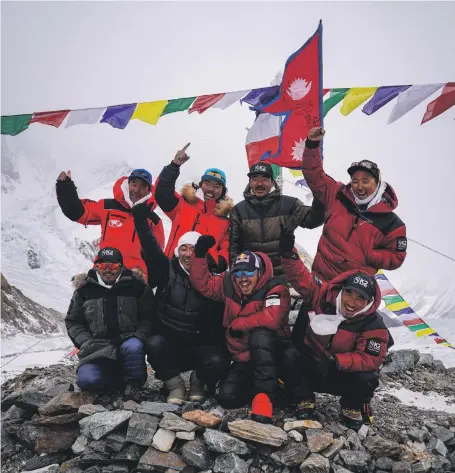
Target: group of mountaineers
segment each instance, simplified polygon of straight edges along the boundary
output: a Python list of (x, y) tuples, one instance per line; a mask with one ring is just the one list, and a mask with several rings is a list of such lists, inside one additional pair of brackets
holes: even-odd
[[(321, 127), (309, 131), (301, 168), (315, 199), (310, 207), (298, 199), (280, 194), (270, 164), (259, 162), (251, 166), (243, 200), (235, 205), (227, 195), (226, 174), (218, 168), (206, 169), (198, 184), (185, 185), (179, 194), (174, 188), (182, 167), (189, 158), (186, 145), (162, 171), (155, 183), (146, 169), (136, 169), (127, 177), (120, 178), (114, 185), (114, 197), (95, 201), (80, 199), (69, 171), (58, 176), (56, 188), (59, 205), (67, 218), (84, 225), (101, 225), (100, 249), (90, 272), (73, 277), (75, 289), (65, 320), (69, 336), (79, 351), (77, 381), (79, 388), (100, 393), (121, 389), (126, 399), (140, 400), (140, 389), (147, 380), (146, 360), (167, 389), (168, 403), (198, 402), (214, 394), (225, 409), (251, 405), (251, 419), (261, 422), (272, 422), (273, 405), (286, 402), (294, 406), (296, 418), (313, 418), (316, 410), (315, 391), (340, 396), (341, 415), (347, 426), (356, 429), (372, 420), (370, 402), (379, 383), (379, 370), (393, 341), (377, 310), (382, 299), (374, 275), (380, 269), (393, 270), (401, 266), (406, 256), (406, 227), (394, 212), (398, 202), (393, 188), (382, 179), (377, 164), (367, 160), (350, 164), (348, 185), (334, 180), (324, 172), (319, 148), (325, 132)], [(311, 273), (306, 269), (295, 248), (294, 230), (298, 227), (312, 229), (324, 225)], [(303, 299), (292, 333), (288, 324), (291, 285)], [(157, 205), (173, 223), (166, 245), (162, 222), (155, 210)], [(188, 394), (181, 373), (192, 370)]]

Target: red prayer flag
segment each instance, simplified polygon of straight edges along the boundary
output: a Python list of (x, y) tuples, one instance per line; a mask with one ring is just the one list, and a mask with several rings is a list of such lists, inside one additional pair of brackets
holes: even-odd
[(268, 163), (290, 168), (301, 168), (302, 156), (308, 132), (313, 127), (322, 126), (322, 98), (323, 94), (322, 79), (322, 21), (317, 30), (307, 42), (287, 60), (280, 89), (279, 95), (270, 102), (259, 108), (261, 112), (283, 117), (280, 131), (278, 151), (274, 153), (274, 149), (269, 149), (259, 158)]
[(53, 126), (57, 128), (60, 126), (68, 114), (69, 114), (70, 110), (60, 110), (62, 111), (40, 112), (35, 112), (30, 122), (30, 123), (41, 123), (47, 125)]
[(427, 105), (427, 108), (422, 120), (421, 124), (423, 124), (443, 113), (450, 108), (455, 105), (455, 82), (448, 82), (442, 90), (441, 95)]
[(191, 113), (196, 111), (201, 114), (214, 105), (225, 96), (224, 92), (219, 94), (215, 94), (198, 96), (187, 113)]

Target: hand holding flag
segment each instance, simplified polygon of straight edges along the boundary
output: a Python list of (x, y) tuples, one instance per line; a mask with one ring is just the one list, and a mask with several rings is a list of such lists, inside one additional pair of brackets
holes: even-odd
[(308, 134), (308, 139), (312, 141), (322, 141), (325, 134), (325, 130), (323, 128), (319, 127), (315, 127), (311, 129)]

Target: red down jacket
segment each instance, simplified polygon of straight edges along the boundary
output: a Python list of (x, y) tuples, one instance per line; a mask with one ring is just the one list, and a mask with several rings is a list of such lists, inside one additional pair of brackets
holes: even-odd
[[(258, 281), (253, 293), (247, 299), (243, 299), (240, 291), (231, 273), (225, 273), (220, 276), (211, 274), (208, 269), (206, 258), (200, 258), (192, 257), (190, 272), (191, 282), (194, 288), (207, 298), (225, 302), (223, 325), (226, 330), (226, 337), (228, 348), (235, 361), (246, 362), (250, 360), (250, 354), (248, 346), (248, 332), (258, 327), (262, 327), (277, 331), (278, 335), (284, 338), (289, 336), (290, 332), (288, 324), (288, 318), (291, 301), (289, 291), (282, 279), (273, 277), (272, 263), (267, 255), (259, 252), (255, 254), (261, 258), (264, 264), (265, 270)], [(236, 331), (246, 332), (241, 337), (235, 338), (230, 335), (230, 328)]]
[(343, 286), (346, 279), (359, 270), (348, 271), (336, 277), (329, 283), (321, 281), (318, 277), (308, 272), (300, 258), (282, 258), (282, 263), (286, 278), (295, 289), (304, 299), (304, 305), (299, 313), (293, 333), (293, 341), (296, 346), (308, 352), (317, 361), (332, 353), (337, 359), (340, 371), (355, 372), (374, 371), (379, 369), (380, 365), (384, 362), (390, 339), (390, 335), (380, 315), (376, 313), (381, 301), (380, 287), (376, 284), (376, 293), (373, 305), (366, 313), (344, 321), (339, 325), (336, 334), (323, 336), (314, 333), (309, 322), (308, 312), (312, 310), (317, 314), (336, 314), (336, 299)]
[(398, 199), (392, 187), (388, 183), (381, 201), (364, 212), (360, 212), (352, 193), (350, 184), (346, 185), (335, 181), (324, 172), (319, 148), (313, 149), (306, 147), (303, 155), (302, 170), (305, 178), (314, 196), (324, 204), (326, 211), (326, 218), (313, 265), (312, 270), (324, 280), (329, 281), (336, 276), (348, 270), (355, 269), (362, 271), (372, 276), (380, 269), (393, 270), (401, 266), (406, 256), (406, 226), (393, 211), (398, 206)]
[[(133, 217), (131, 213), (131, 205), (124, 196), (128, 196), (128, 178), (124, 176), (117, 180), (113, 187), (114, 198), (95, 201), (88, 199), (79, 199), (73, 180), (57, 181), (56, 188), (58, 201), (64, 215), (71, 220), (84, 225), (101, 225), (100, 248), (111, 246), (117, 248), (122, 254), (125, 266), (129, 269), (140, 267), (146, 275), (147, 269), (141, 255), (141, 245), (135, 229)], [(164, 247), (164, 231), (161, 219), (154, 211), (156, 204), (152, 188), (151, 193), (146, 201), (150, 211), (148, 218), (149, 224), (160, 246)]]

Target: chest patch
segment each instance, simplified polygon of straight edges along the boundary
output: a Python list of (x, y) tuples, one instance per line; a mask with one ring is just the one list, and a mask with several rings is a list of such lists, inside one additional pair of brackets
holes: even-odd
[(369, 339), (366, 345), (365, 352), (371, 355), (375, 356), (379, 356), (381, 351), (381, 342), (377, 340), (373, 339)]
[(405, 237), (398, 237), (397, 240), (397, 244), (396, 251), (399, 252), (406, 252), (407, 248), (407, 238)]
[(119, 228), (123, 226), (123, 221), (119, 219), (110, 219), (108, 223), (109, 226), (113, 228)]
[(265, 306), (267, 307), (272, 306), (279, 306), (281, 301), (281, 298), (279, 294), (271, 294), (266, 297), (266, 302)]

